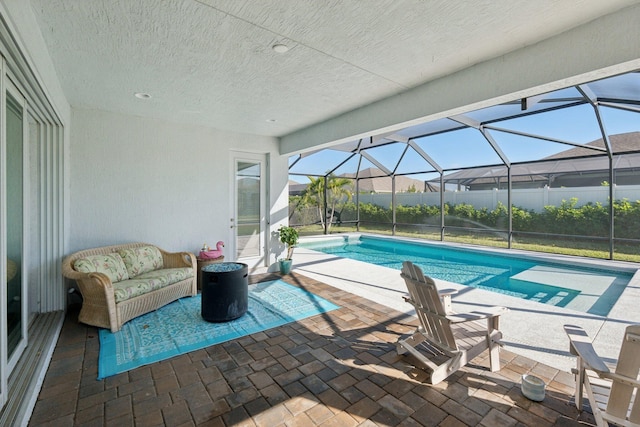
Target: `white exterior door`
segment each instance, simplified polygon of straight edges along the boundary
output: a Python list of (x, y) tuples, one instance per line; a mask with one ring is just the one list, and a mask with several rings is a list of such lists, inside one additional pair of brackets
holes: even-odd
[(266, 156), (262, 154), (232, 152), (233, 175), (232, 180), (234, 201), (231, 214), (230, 225), (231, 234), (230, 239), (232, 243), (231, 253), (235, 259), (259, 259), (264, 258), (266, 249), (265, 244), (266, 217), (265, 213), (266, 189)]

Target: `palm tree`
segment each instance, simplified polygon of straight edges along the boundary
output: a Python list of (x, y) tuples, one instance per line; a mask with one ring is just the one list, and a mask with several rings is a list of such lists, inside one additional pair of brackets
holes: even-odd
[[(327, 189), (327, 204), (330, 209), (327, 213), (331, 212), (327, 224), (327, 230), (329, 230), (335, 214), (337, 204), (342, 201), (346, 197), (349, 202), (352, 198), (351, 187), (352, 189), (352, 182), (350, 179), (336, 176), (333, 173), (326, 177)], [(307, 176), (310, 182), (303, 195), (304, 202), (317, 206), (321, 223), (324, 228), (325, 224), (325, 212), (324, 197), (325, 177), (313, 177)]]
[(329, 230), (333, 221), (337, 204), (342, 201), (343, 201), (346, 196), (347, 201), (352, 201), (352, 180), (347, 178), (339, 177), (331, 174), (328, 178), (327, 189), (328, 187), (327, 196), (327, 202), (330, 207), (330, 217), (327, 223), (327, 230)]
[(324, 228), (324, 196), (323, 198), (324, 190), (324, 177), (319, 177), (315, 178), (310, 176), (306, 176), (310, 181), (302, 196), (304, 203), (317, 206), (318, 210), (318, 214), (322, 225)]

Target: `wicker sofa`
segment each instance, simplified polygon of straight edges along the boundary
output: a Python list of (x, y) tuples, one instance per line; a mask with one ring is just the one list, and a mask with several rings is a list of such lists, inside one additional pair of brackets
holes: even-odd
[(132, 243), (84, 250), (70, 255), (65, 258), (62, 265), (62, 272), (65, 277), (76, 281), (83, 298), (79, 321), (91, 325), (109, 329), (113, 332), (119, 331), (124, 323), (136, 317), (154, 310), (182, 297), (197, 295), (196, 264), (196, 255), (187, 252), (169, 253), (153, 245), (142, 243)]

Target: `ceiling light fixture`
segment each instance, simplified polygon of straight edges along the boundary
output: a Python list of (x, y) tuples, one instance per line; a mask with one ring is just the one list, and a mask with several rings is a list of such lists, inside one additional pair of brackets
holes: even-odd
[(279, 44), (274, 44), (272, 47), (273, 50), (278, 53), (284, 53), (288, 51), (289, 49), (289, 47), (283, 44), (277, 43)]
[(151, 95), (147, 93), (142, 92), (138, 92), (134, 94), (134, 96), (140, 99), (147, 99), (151, 98)]

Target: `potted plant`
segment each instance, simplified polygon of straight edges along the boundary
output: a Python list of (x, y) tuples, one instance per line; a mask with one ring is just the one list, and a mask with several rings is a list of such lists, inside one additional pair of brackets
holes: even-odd
[(283, 274), (287, 274), (290, 272), (291, 268), (293, 251), (295, 246), (298, 242), (299, 237), (298, 232), (295, 228), (288, 226), (281, 226), (278, 230), (280, 242), (284, 244), (287, 250), (287, 254), (285, 258), (279, 260), (280, 268), (280, 272)]

